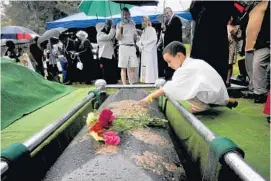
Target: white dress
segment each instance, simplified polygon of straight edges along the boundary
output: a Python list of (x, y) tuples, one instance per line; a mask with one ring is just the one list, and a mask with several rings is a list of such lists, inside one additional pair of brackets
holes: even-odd
[(143, 30), (143, 31), (139, 41), (137, 42), (137, 46), (138, 46), (141, 52), (141, 66), (140, 81), (146, 83), (155, 83), (155, 82), (158, 78), (158, 69), (157, 50), (157, 45), (156, 47), (157, 41), (157, 35), (155, 29), (152, 27), (148, 27)]
[(35, 72), (35, 70), (30, 60), (29, 56), (25, 53), (19, 57), (21, 63), (20, 64)]
[(203, 60), (195, 59), (187, 57), (180, 68), (179, 68), (173, 73), (172, 81), (168, 81), (163, 87), (164, 92), (173, 99), (178, 101), (195, 99), (196, 98), (203, 103), (208, 104), (225, 105), (229, 99), (228, 93), (224, 83), (220, 75), (216, 71), (216, 70)]

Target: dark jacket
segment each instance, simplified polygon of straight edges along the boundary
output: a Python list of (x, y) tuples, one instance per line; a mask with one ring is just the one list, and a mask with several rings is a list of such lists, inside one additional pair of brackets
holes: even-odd
[(43, 51), (39, 48), (37, 44), (31, 44), (30, 47), (30, 53), (31, 53), (33, 57), (36, 61), (38, 64), (42, 64)]
[(180, 18), (174, 15), (171, 20), (171, 21), (168, 26), (166, 21), (166, 31), (164, 33), (164, 47), (165, 47), (170, 43), (173, 41), (177, 41), (182, 42), (182, 23)]
[(9, 56), (9, 58), (14, 59), (16, 59), (16, 62), (19, 62), (18, 55), (16, 54), (14, 49), (10, 48), (8, 48), (5, 53), (4, 55), (7, 56)]
[(228, 66), (229, 48), (228, 36), (227, 31), (227, 24), (233, 11), (233, 1), (195, 1), (191, 4), (190, 11), (195, 22), (196, 22), (192, 46), (191, 55), (192, 58), (201, 59), (205, 61), (211, 65), (220, 75), (225, 81), (227, 77)]

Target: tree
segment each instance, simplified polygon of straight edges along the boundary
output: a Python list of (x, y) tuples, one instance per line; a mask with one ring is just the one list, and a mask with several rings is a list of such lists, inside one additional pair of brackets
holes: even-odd
[(3, 5), (4, 7), (4, 11), (5, 15), (15, 23), (15, 25), (18, 25), (26, 27), (40, 34), (44, 31), (45, 31), (45, 26), (46, 22), (55, 20), (66, 16), (78, 12), (79, 10), (78, 6), (80, 2), (76, 1), (10, 1), (8, 5)]

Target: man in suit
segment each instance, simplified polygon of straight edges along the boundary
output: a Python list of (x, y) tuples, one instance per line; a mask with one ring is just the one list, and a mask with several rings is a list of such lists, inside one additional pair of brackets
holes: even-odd
[[(164, 10), (164, 15), (166, 19), (166, 21), (164, 27), (164, 47), (165, 47), (170, 43), (174, 41), (177, 41), (182, 42), (182, 23), (180, 18), (174, 15), (174, 14), (171, 8), (167, 7)], [(171, 79), (174, 72), (174, 70), (169, 67), (166, 66), (165, 69), (165, 78), (166, 80), (170, 80)]]

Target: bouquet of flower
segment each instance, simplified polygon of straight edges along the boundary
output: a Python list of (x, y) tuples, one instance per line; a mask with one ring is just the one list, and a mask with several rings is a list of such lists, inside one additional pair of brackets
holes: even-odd
[(108, 131), (108, 130), (112, 124), (112, 122), (115, 118), (115, 116), (112, 111), (108, 109), (104, 109), (99, 115), (98, 118), (96, 117), (94, 113), (89, 113), (86, 121), (88, 126), (90, 127), (90, 135), (97, 141), (103, 141), (106, 143), (104, 144), (113, 145), (118, 145), (120, 142), (120, 138), (117, 133), (118, 132)]

